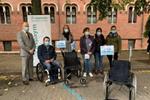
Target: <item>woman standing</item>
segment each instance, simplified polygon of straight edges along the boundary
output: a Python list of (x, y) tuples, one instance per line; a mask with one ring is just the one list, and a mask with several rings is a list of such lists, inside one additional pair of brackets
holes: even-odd
[(100, 46), (103, 46), (105, 44), (105, 40), (103, 34), (102, 33), (102, 29), (101, 28), (97, 28), (96, 31), (95, 37), (93, 42), (92, 47), (94, 51), (93, 51), (95, 59), (96, 68), (95, 72), (97, 75), (100, 71), (100, 74), (104, 75), (103, 74), (103, 65), (102, 62), (103, 64), (102, 58), (103, 60), (103, 56), (101, 56), (100, 51)]
[(86, 29), (85, 27), (83, 31), (84, 35), (80, 38), (80, 45), (81, 53), (83, 58), (84, 66), (84, 72), (83, 76), (86, 77), (87, 76), (87, 72), (91, 78), (92, 76), (93, 78), (92, 70), (92, 66), (91, 61), (92, 51), (91, 53), (92, 50), (91, 49), (93, 40), (94, 40), (93, 36), (90, 35), (90, 30), (87, 26)]
[(62, 36), (63, 34), (63, 40), (67, 41), (66, 42), (66, 46), (65, 51), (68, 52), (72, 52), (73, 49), (76, 49), (72, 47), (73, 41), (74, 43), (73, 35), (71, 33), (70, 29), (68, 25), (64, 25), (63, 30)]

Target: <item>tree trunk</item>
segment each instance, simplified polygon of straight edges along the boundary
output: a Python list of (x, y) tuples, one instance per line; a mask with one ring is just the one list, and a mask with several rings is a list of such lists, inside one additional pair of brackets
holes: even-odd
[(32, 14), (35, 15), (41, 15), (42, 14), (41, 11), (41, 0), (31, 0), (32, 4)]

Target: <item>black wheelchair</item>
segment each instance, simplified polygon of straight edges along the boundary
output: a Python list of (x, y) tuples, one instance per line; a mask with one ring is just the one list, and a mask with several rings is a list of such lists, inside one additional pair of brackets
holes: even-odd
[(81, 63), (78, 56), (77, 57), (77, 52), (75, 51), (69, 52), (65, 52), (61, 51), (62, 55), (64, 59), (64, 83), (67, 85), (69, 85), (69, 83), (71, 79), (72, 75), (76, 76), (80, 79), (80, 83), (83, 85), (87, 84), (86, 83), (86, 79), (82, 77), (82, 68)]
[(47, 85), (52, 84), (60, 82), (62, 79), (62, 73), (61, 68), (56, 67), (55, 65), (51, 64), (51, 70), (47, 70), (46, 67), (47, 66), (42, 65), (44, 64), (38, 63), (36, 67), (36, 72), (37, 78), (40, 82), (44, 82), (44, 78), (47, 77), (47, 79), (45, 81), (45, 86), (49, 86)]
[(129, 100), (135, 100), (136, 94), (137, 84), (136, 75), (132, 72), (131, 71), (131, 66), (129, 61), (121, 60), (115, 61), (115, 59), (112, 63), (112, 66), (107, 74), (105, 75), (103, 84), (104, 94), (105, 97), (104, 98), (105, 100), (109, 100), (110, 86), (114, 83), (118, 85), (122, 85), (120, 86), (124, 85), (128, 87), (129, 91)]

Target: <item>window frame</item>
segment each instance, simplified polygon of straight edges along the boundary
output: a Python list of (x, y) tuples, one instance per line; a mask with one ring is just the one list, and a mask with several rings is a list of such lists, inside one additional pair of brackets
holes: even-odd
[[(22, 15), (22, 18), (24, 22), (27, 22), (28, 18), (27, 17), (28, 15), (32, 15), (32, 5), (30, 4), (20, 4), (21, 11)], [(25, 7), (25, 12), (23, 11), (23, 7)], [(29, 8), (31, 8), (31, 12), (28, 11), (30, 11)]]
[[(128, 9), (128, 23), (132, 23), (131, 24), (137, 23), (137, 14), (135, 12), (135, 7), (133, 6), (129, 6)], [(131, 11), (130, 13), (130, 8), (132, 8)], [(130, 16), (131, 16), (131, 17), (130, 18)]]
[[(93, 24), (97, 23), (97, 10), (96, 8), (94, 12), (94, 6), (92, 6), (88, 5), (86, 9), (87, 15), (86, 13), (87, 20), (87, 24)], [(90, 7), (90, 12), (88, 12), (88, 8)], [(88, 20), (90, 17), (90, 21)], [(96, 21), (93, 20), (96, 19)], [(90, 14), (89, 15), (89, 13), (90, 13)], [(95, 13), (95, 14), (94, 15), (94, 13)]]
[[(108, 23), (113, 24), (117, 23), (117, 17), (118, 17), (118, 10), (113, 7), (110, 7), (110, 11), (108, 12), (108, 17), (107, 17)], [(109, 13), (111, 14), (109, 15)], [(116, 16), (116, 17), (115, 16)], [(115, 19), (116, 18), (116, 19)]]
[[(49, 5), (46, 4), (44, 5), (43, 6), (43, 14), (46, 15), (50, 15), (50, 20), (52, 24), (55, 24), (56, 20), (56, 6), (51, 4), (47, 4)], [(54, 10), (53, 13), (54, 11), (53, 15), (51, 18), (51, 8), (55, 9)], [(45, 13), (45, 9), (47, 6), (48, 10), (48, 14)], [(52, 20), (52, 17), (55, 19)]]
[[(66, 24), (76, 24), (77, 22), (77, 6), (75, 5), (67, 5), (65, 6), (65, 10), (66, 14), (65, 12), (66, 20)], [(69, 13), (68, 15), (67, 8), (69, 8)], [(75, 8), (75, 12), (73, 12), (73, 8)], [(70, 21), (68, 21), (69, 18)], [(73, 20), (74, 18), (74, 22)]]
[[(0, 4), (1, 9), (2, 8), (2, 14), (3, 14), (2, 16), (3, 16), (3, 19), (1, 19), (1, 15), (0, 15), (0, 24), (11, 24), (11, 8), (9, 4)], [(7, 8), (9, 8), (7, 9)], [(2, 20), (4, 20), (2, 21)], [(8, 12), (7, 12), (8, 11)]]

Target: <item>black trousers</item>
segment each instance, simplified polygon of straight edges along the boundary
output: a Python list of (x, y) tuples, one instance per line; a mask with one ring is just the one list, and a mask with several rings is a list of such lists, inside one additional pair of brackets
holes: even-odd
[(118, 60), (118, 52), (115, 52), (114, 55), (115, 56), (109, 55), (107, 57), (109, 61), (110, 67), (112, 67), (112, 61), (114, 56), (114, 60)]
[(150, 50), (150, 44), (148, 44), (147, 48), (147, 52), (149, 52)]

